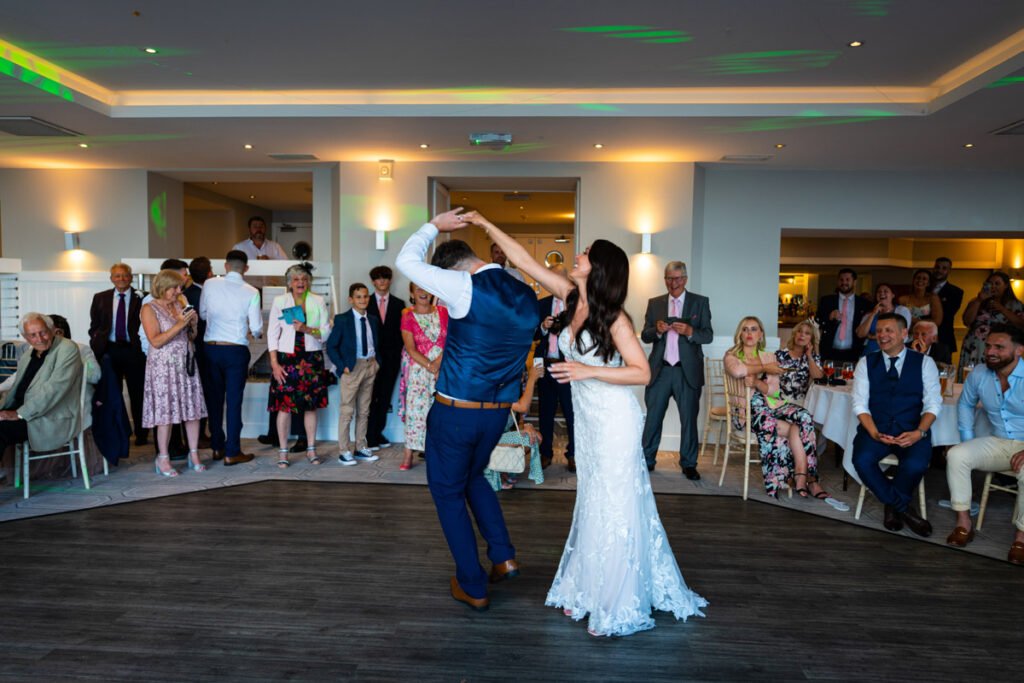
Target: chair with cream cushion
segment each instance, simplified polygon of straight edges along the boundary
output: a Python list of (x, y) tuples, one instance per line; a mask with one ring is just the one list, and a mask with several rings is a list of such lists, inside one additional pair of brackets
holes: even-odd
[[(926, 508), (926, 500), (924, 482), (924, 477), (922, 477), (918, 487), (920, 514), (922, 519), (927, 519)], [(862, 484), (859, 494), (855, 514), (855, 519), (860, 519), (861, 514), (867, 491), (867, 487)], [(899, 462), (898, 457), (893, 454), (889, 454), (879, 462), (879, 465), (894, 465), (898, 466)]]

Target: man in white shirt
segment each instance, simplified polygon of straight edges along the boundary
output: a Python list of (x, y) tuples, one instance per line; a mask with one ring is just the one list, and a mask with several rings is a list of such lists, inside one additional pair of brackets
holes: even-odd
[[(205, 340), (211, 390), (207, 400), (213, 459), (223, 459), (226, 466), (250, 461), (254, 456), (250, 453), (242, 453), (240, 443), (242, 403), (249, 363), (248, 333), (257, 338), (262, 334), (262, 320), (259, 291), (244, 281), (242, 275), (247, 269), (248, 258), (244, 251), (232, 250), (226, 255), (225, 276), (206, 280), (201, 295), (199, 313), (207, 325)], [(227, 432), (224, 428), (225, 398), (227, 403)]]
[(523, 276), (514, 265), (508, 263), (506, 255), (499, 245), (493, 242), (490, 248), (491, 262), (499, 265), (510, 275), (515, 279), (521, 282), (526, 282)]
[[(885, 506), (884, 527), (896, 532), (905, 525), (917, 535), (928, 537), (932, 526), (916, 512), (911, 504), (912, 497), (929, 465), (931, 457), (931, 427), (941, 410), (942, 400), (937, 367), (932, 359), (904, 346), (907, 335), (905, 318), (895, 313), (884, 313), (877, 316), (876, 337), (881, 350), (867, 355), (859, 360), (855, 372), (853, 392), (853, 405), (859, 424), (853, 446), (853, 463), (861, 480)], [(890, 453), (899, 458), (898, 472), (891, 482), (877, 464)]]
[(836, 292), (822, 297), (819, 303), (816, 317), (820, 327), (821, 355), (823, 359), (844, 362), (855, 362), (861, 355), (866, 341), (856, 335), (855, 330), (871, 306), (865, 298), (856, 295), (857, 272), (850, 268), (843, 268), (838, 271)]
[(281, 245), (266, 238), (267, 225), (264, 219), (258, 216), (253, 216), (248, 220), (249, 238), (235, 245), (232, 249), (244, 252), (250, 260), (287, 260), (288, 257)]

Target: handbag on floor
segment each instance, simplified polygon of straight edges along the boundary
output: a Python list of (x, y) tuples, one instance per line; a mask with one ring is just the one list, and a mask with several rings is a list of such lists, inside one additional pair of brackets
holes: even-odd
[[(493, 471), (514, 474), (521, 473), (525, 468), (525, 457), (524, 446), (520, 445), (499, 444), (493, 450), (490, 456), (490, 460), (487, 467)], [(518, 426), (518, 422), (513, 413), (513, 421), (515, 425), (517, 434), (521, 434)]]

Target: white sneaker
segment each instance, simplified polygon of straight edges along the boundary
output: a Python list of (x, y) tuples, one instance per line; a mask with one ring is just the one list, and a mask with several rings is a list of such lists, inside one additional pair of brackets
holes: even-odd
[(353, 466), (358, 464), (358, 463), (350, 451), (344, 451), (339, 454), (338, 459), (340, 465), (345, 466)]
[(368, 446), (366, 450), (373, 452), (380, 450), (380, 446)]
[(392, 445), (392, 443), (387, 441), (382, 441), (379, 445), (380, 448), (390, 448)]
[(355, 452), (354, 457), (357, 460), (365, 462), (371, 462), (378, 461), (380, 457), (373, 453), (368, 449), (360, 449)]

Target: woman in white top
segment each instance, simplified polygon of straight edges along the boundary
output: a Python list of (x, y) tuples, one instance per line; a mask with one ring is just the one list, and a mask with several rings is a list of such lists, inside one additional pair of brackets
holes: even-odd
[(311, 464), (318, 465), (323, 461), (316, 454), (315, 440), (317, 425), (317, 410), (326, 407), (328, 402), (328, 385), (322, 350), (324, 341), (330, 334), (330, 318), (324, 299), (310, 291), (311, 267), (307, 264), (296, 264), (286, 271), (288, 293), (275, 298), (269, 316), (267, 340), (272, 372), (268, 411), (277, 412), (277, 429), (280, 439), (278, 466), (283, 469), (289, 467), (287, 440), (291, 427), (292, 414), (303, 413), (307, 443), (306, 456)]

